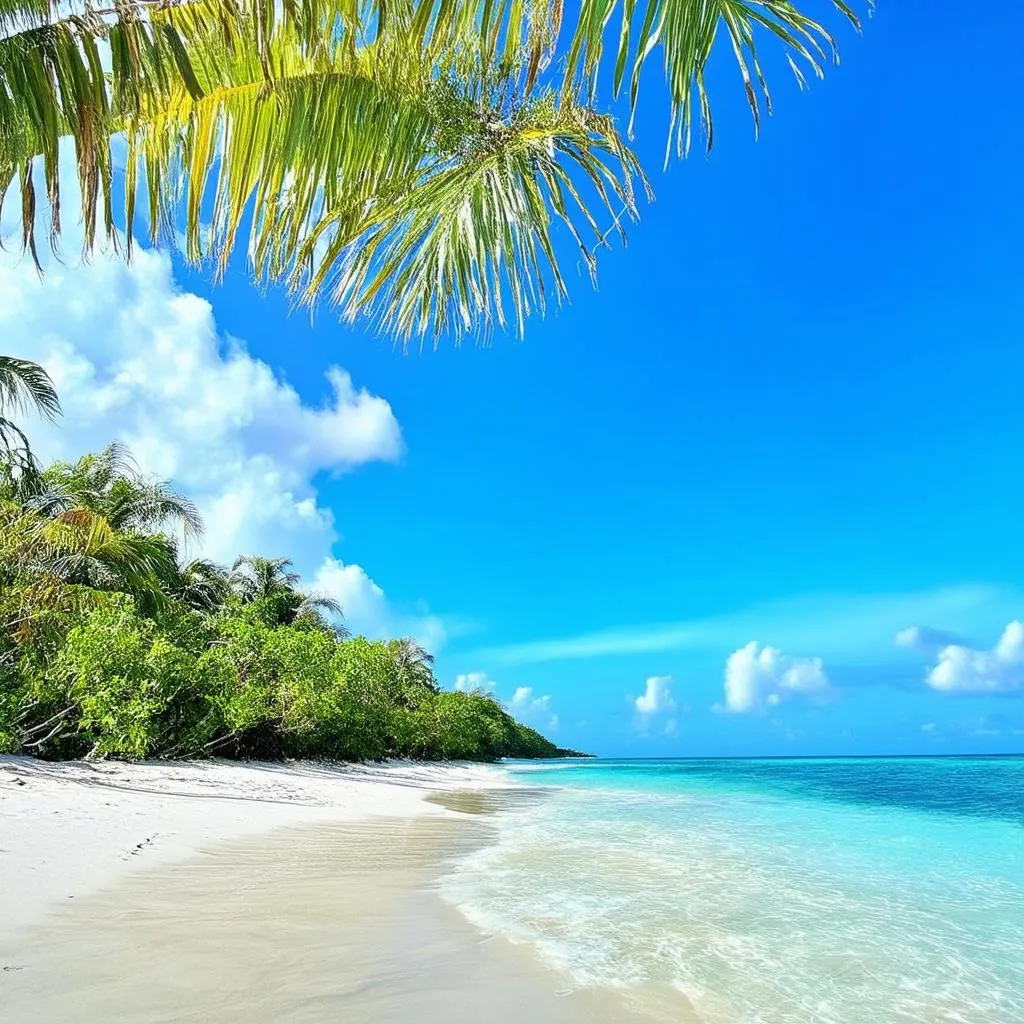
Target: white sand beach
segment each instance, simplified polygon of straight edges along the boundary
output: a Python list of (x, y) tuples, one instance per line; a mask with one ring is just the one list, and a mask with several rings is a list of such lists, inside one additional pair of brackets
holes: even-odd
[(467, 764), (433, 765), (406, 763), (331, 766), (312, 764), (241, 763), (224, 761), (139, 763), (95, 762), (48, 763), (29, 758), (0, 756), (0, 942), (41, 919), (57, 906), (114, 884), (130, 872), (181, 859), (220, 842), (268, 832), (278, 827), (354, 821), (371, 817), (406, 818), (447, 813), (443, 807), (423, 799), (432, 793), (503, 786), (501, 769)]
[(516, 799), (500, 768), (459, 764), (430, 766), (403, 763), (333, 767), (308, 764), (170, 763), (45, 763), (23, 758), (0, 759), (0, 1003), (4, 1024), (104, 1022), (114, 1024), (206, 1022), (317, 1024), (322, 1021), (513, 1024), (525, 1020), (570, 1024), (640, 1020), (610, 991), (576, 990), (562, 973), (545, 967), (530, 950), (482, 933), (436, 895), (435, 882), (451, 858), (488, 840), (486, 805), (493, 799)]

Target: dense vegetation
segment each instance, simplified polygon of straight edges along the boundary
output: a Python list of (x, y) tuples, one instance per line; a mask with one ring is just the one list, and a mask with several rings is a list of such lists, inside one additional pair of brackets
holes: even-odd
[[(48, 757), (252, 757), (477, 759), (555, 756), (562, 752), (535, 731), (515, 721), (490, 694), (442, 691), (433, 674), (433, 658), (410, 637), (385, 642), (350, 636), (338, 623), (341, 609), (328, 597), (303, 592), (288, 560), (241, 555), (230, 571), (205, 560), (185, 560), (175, 538), (196, 539), (203, 527), (194, 505), (165, 484), (143, 477), (119, 445), (70, 463), (39, 469), (20, 431), (8, 416), (6, 434), (0, 434), (0, 750)], [(59, 407), (45, 376), (25, 377), (39, 368), (10, 362), (0, 365), (0, 413), (43, 396), (53, 414)]]

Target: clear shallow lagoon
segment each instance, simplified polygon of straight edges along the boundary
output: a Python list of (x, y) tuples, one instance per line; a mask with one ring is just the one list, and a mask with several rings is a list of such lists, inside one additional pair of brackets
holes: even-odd
[(514, 803), (496, 818), (496, 842), (461, 858), (440, 884), (443, 896), (483, 929), (531, 945), (545, 961), (568, 972), (580, 986), (612, 985), (642, 1002), (669, 994), (679, 999), (678, 1015), (716, 1024), (873, 1024), (938, 1022), (1017, 1024), (1024, 1020), (1024, 758), (583, 761), (508, 767), (519, 782), (549, 788), (544, 799)]

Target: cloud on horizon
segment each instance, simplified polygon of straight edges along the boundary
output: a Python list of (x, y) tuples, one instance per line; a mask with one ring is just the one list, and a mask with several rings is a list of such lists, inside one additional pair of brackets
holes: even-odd
[(806, 658), (786, 656), (777, 648), (751, 641), (730, 655), (726, 662), (724, 685), (725, 701), (722, 710), (738, 714), (762, 711), (798, 697), (806, 698), (821, 702), (832, 698), (837, 694), (824, 670), (821, 657)]
[(979, 650), (958, 644), (948, 645), (938, 652), (938, 662), (927, 671), (926, 682), (931, 688), (940, 692), (954, 694), (999, 694), (1024, 693), (1024, 623), (1016, 619), (1007, 625), (999, 640), (991, 650)]

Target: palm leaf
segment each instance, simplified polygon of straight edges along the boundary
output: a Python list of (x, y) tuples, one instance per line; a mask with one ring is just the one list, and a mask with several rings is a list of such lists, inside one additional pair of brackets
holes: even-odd
[[(826, 62), (839, 59), (835, 38), (824, 24), (802, 13), (791, 0), (646, 0), (582, 0), (580, 16), (568, 48), (564, 89), (583, 86), (592, 94), (596, 89), (607, 36), (618, 10), (618, 40), (614, 51), (613, 94), (618, 95), (628, 82), (630, 110), (635, 114), (643, 68), (650, 57), (660, 48), (671, 102), (671, 133), (680, 154), (689, 152), (694, 126), (700, 124), (709, 150), (713, 142), (713, 118), (706, 77), (708, 63), (718, 40), (733, 53), (756, 129), (763, 113), (772, 112), (772, 97), (762, 65), (761, 41), (770, 41), (780, 47), (799, 84), (805, 86), (808, 75), (823, 77)], [(843, 0), (830, 0), (839, 15), (859, 30), (862, 24), (852, 7)], [(864, 0), (869, 11), (875, 0)]]
[(32, 409), (51, 421), (60, 414), (60, 405), (56, 390), (48, 373), (37, 363), (9, 356), (0, 355), (0, 413), (15, 411), (24, 413)]
[[(636, 209), (634, 183), (647, 181), (612, 120), (593, 110), (606, 35), (619, 14), (612, 91), (628, 87), (634, 110), (643, 66), (658, 46), (664, 51), (676, 145), (685, 153), (697, 121), (712, 141), (711, 107), (704, 73), (716, 41), (733, 51), (756, 122), (771, 102), (759, 48), (766, 38), (779, 44), (800, 80), (821, 71), (835, 44), (827, 29), (783, 0), (620, 0), (583, 0), (560, 75), (549, 65), (561, 22), (561, 0), (368, 0), (198, 0), (153, 4), (116, 0), (107, 11), (63, 18), (40, 0), (0, 0), (8, 20), (20, 9), (25, 30), (0, 40), (0, 186), (11, 180), (21, 193), (23, 245), (36, 256), (37, 177), (49, 202), (52, 243), (61, 231), (57, 148), (62, 135), (74, 140), (87, 250), (102, 236), (117, 242), (110, 139), (121, 132), (128, 138), (124, 217), (129, 255), (141, 192), (152, 239), (174, 233), (183, 217), (187, 257), (211, 260), (221, 273), (242, 237), (256, 277), (286, 283), (303, 303), (331, 302), (346, 321), (365, 317), (400, 337), (478, 332), (511, 325), (521, 333), (526, 318), (567, 295), (562, 234), (574, 241), (582, 263), (593, 276), (597, 251)], [(110, 44), (110, 71), (102, 69), (100, 42)], [(841, 0), (833, 6), (856, 24), (854, 12)]]

